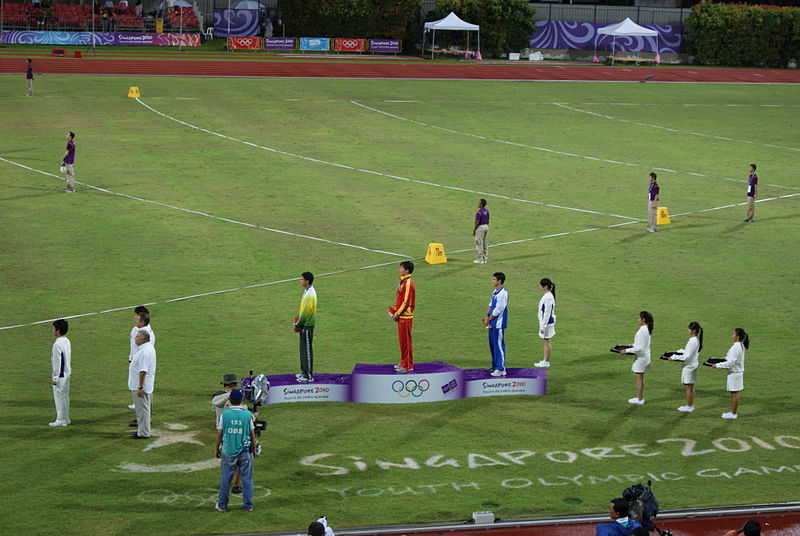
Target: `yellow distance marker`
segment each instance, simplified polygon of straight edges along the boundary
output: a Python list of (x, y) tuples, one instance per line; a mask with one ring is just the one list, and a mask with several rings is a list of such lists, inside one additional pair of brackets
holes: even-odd
[(429, 243), (428, 245), (426, 254), (424, 260), (429, 264), (438, 264), (447, 262), (447, 258), (445, 252), (443, 243)]
[(656, 225), (663, 225), (671, 223), (668, 213), (667, 207), (657, 207), (657, 220)]
[(131, 86), (129, 90), (128, 97), (131, 98), (137, 98), (141, 97), (139, 89), (137, 86)]

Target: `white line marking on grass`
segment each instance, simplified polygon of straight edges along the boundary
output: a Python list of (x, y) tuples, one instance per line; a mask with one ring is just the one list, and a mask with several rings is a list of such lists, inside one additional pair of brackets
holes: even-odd
[[(554, 103), (556, 106), (576, 112), (614, 121), (663, 130), (670, 132), (682, 134), (686, 134), (713, 139), (757, 145), (768, 147), (800, 152), (800, 149), (781, 145), (757, 142), (750, 140), (744, 140), (727, 137), (687, 131), (638, 121), (623, 119), (573, 107), (562, 103)], [(760, 105), (763, 106), (773, 106), (771, 105)]]
[[(649, 169), (657, 169), (668, 172), (688, 174), (690, 172), (684, 172), (662, 168), (655, 168), (648, 166), (632, 163), (621, 162), (567, 152), (498, 139), (483, 136), (439, 126), (408, 118), (394, 114), (362, 104), (356, 101), (350, 100), (352, 104), (382, 115), (421, 126), (460, 135), (488, 141), (501, 144), (508, 145), (545, 152), (557, 155), (572, 157), (586, 160), (610, 163), (627, 166)], [(710, 178), (720, 178), (743, 183), (748, 181), (723, 177), (716, 177), (708, 175), (692, 174), (698, 176), (702, 176)], [(799, 188), (776, 185), (770, 185), (776, 187), (796, 190)], [(591, 111), (586, 113), (593, 114)]]
[[(341, 242), (326, 239), (303, 234), (277, 229), (217, 216), (210, 213), (180, 207), (110, 190), (78, 181), (76, 183), (90, 189), (113, 195), (182, 212), (201, 216), (225, 222), (279, 234), (300, 238), (376, 253), (390, 255), (403, 258), (410, 258), (410, 256), (378, 249), (374, 249), (362, 246)], [(0, 157), (0, 161), (2, 161), (33, 172), (45, 175), (61, 180), (64, 180), (60, 176), (40, 170)]]
[[(257, 288), (298, 281), (300, 277), (295, 277), (273, 281), (264, 282), (221, 290), (201, 293), (158, 301), (153, 301), (143, 304), (149, 307), (154, 305), (170, 303), (211, 296), (224, 294), (247, 289)], [(637, 220), (618, 223), (606, 226), (581, 229), (572, 231), (520, 239), (489, 245), (490, 248), (512, 245), (551, 238), (573, 235), (615, 228), (638, 223), (644, 220)], [(102, 310), (95, 312), (77, 314), (69, 316), (62, 316), (45, 320), (0, 327), (0, 331), (32, 326), (52, 322), (59, 318), (69, 319), (103, 314), (132, 309), (136, 306), (128, 306)], [(393, 260), (387, 262), (317, 274), (316, 277), (331, 276), (382, 267), (394, 264), (398, 261)], [(671, 215), (673, 217), (678, 217), (707, 212), (745, 205), (746, 203), (728, 205)], [(756, 202), (763, 202), (800, 196), (800, 192), (781, 196), (757, 200)], [(463, 249), (449, 251), (451, 255), (474, 251), (474, 246)], [(417, 257), (409, 260), (418, 261), (423, 257)]]
[(323, 165), (333, 166), (339, 168), (401, 181), (485, 196), (509, 200), (541, 206), (566, 210), (620, 218), (638, 221), (640, 219), (630, 217), (610, 214), (602, 212), (550, 204), (543, 202), (510, 197), (504, 195), (447, 185), (380, 172), (319, 159), (256, 144), (200, 127), (183, 121), (159, 111), (137, 98), (136, 101), (146, 108), (160, 116), (198, 131), (273, 153)]

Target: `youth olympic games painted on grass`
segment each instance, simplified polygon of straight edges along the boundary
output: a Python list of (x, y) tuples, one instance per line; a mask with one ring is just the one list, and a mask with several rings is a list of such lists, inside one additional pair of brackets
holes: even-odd
[[(790, 500), (798, 480), (797, 372), (790, 366), (797, 257), (798, 184), (795, 152), (776, 146), (797, 147), (794, 87), (461, 82), (234, 80), (42, 76), (32, 99), (16, 96), (24, 80), (0, 76), (2, 158), (56, 175), (65, 129), (76, 131), (78, 180), (125, 196), (84, 188), (67, 197), (53, 178), (2, 162), (2, 290), (8, 301), (0, 316), (1, 334), (10, 410), (5, 422), (9, 509), (38, 506), (42, 534), (213, 533), (301, 530), (309, 523), (309, 509), (326, 513), (335, 527), (462, 520), (491, 503), (500, 517), (604, 512), (609, 499), (639, 477), (653, 479), (662, 508)], [(545, 397), (496, 397), (404, 406), (308, 403), (261, 408), (269, 424), (255, 474), (258, 490), (255, 516), (217, 515), (210, 500), (217, 484), (210, 399), (223, 373), (297, 373), (297, 339), (290, 326), (302, 292), (295, 279), (305, 270), (327, 275), (315, 281), (320, 300), (315, 371), (347, 374), (355, 363), (395, 363), (396, 334), (384, 311), (393, 300), (398, 259), (381, 251), (421, 257), (430, 241), (445, 243), (449, 263), (414, 270), (419, 295), (414, 334), (416, 361), (443, 359), (463, 369), (489, 366), (483, 317), (494, 271), (505, 271), (510, 295), (509, 367), (528, 367), (542, 357), (534, 317), (541, 276), (558, 283), (558, 329)], [(706, 331), (704, 357), (725, 354), (733, 327), (744, 326), (752, 336), (739, 420), (727, 424), (718, 415), (729, 408), (723, 371), (699, 371), (696, 413), (685, 417), (674, 410), (683, 403), (678, 365), (658, 361), (646, 376), (646, 406), (627, 406), (634, 387), (628, 359), (608, 354), (609, 345), (633, 338), (636, 313), (644, 308), (654, 313), (653, 352), (678, 349), (686, 342), (686, 323), (699, 320)], [(128, 442), (127, 341), (132, 313), (121, 306), (151, 303), (159, 361), (153, 428), (193, 438), (144, 450), (158, 441)], [(74, 359), (71, 427), (49, 430), (53, 403), (46, 383), (51, 338), (47, 324), (20, 326), (56, 316), (101, 312), (69, 321)], [(644, 234), (646, 173), (658, 167), (698, 174), (659, 173), (663, 203), (678, 218), (656, 235)], [(489, 265), (472, 265), (472, 213), (481, 192), (491, 193), (491, 245)], [(754, 224), (742, 224), (746, 166), (757, 161), (763, 189)], [(226, 140), (158, 116), (124, 95), (132, 84), (141, 87), (144, 102), (170, 117), (280, 153)], [(760, 143), (743, 144), (655, 129), (634, 122)], [(634, 164), (626, 166), (528, 149), (522, 145)], [(589, 116), (553, 104), (585, 109), (589, 100), (593, 111), (632, 123)], [(438, 128), (428, 128), (354, 106), (351, 101)], [(353, 169), (369, 170), (455, 188), (395, 180)], [(254, 225), (242, 225), (170, 208), (166, 204)], [(325, 166), (291, 156), (298, 155), (352, 167)], [(9, 532), (28, 527), (16, 518), (6, 522)], [(257, 226), (330, 240), (266, 232)], [(519, 144), (500, 144), (443, 129)]]

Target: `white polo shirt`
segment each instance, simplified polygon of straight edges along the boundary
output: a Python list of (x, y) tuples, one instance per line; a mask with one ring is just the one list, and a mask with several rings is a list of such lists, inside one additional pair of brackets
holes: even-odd
[(128, 382), (130, 391), (136, 391), (139, 387), (139, 372), (143, 371), (146, 373), (143, 385), (143, 391), (147, 394), (152, 394), (154, 388), (154, 384), (156, 369), (156, 352), (151, 342), (147, 342), (138, 347), (138, 351), (134, 355), (129, 367), (129, 378)]
[(150, 335), (150, 343), (154, 344), (155, 340), (155, 336), (153, 330), (149, 324), (141, 328), (134, 326), (130, 333), (130, 345), (129, 362), (131, 361), (138, 348), (135, 342), (135, 337), (138, 332), (142, 330), (147, 331)]

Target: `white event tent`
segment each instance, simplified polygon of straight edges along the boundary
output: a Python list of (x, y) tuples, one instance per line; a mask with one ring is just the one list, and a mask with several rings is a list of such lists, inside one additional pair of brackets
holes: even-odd
[[(612, 46), (612, 57), (615, 53), (616, 37), (629, 36), (656, 36), (656, 62), (660, 62), (659, 47), (659, 35), (657, 31), (646, 28), (635, 23), (629, 17), (621, 22), (598, 29), (597, 34), (610, 35), (613, 37)], [(596, 59), (597, 42), (597, 37), (595, 40), (595, 57)]]
[[(431, 57), (433, 58), (433, 49), (435, 49), (435, 39), (437, 30), (462, 31), (477, 31), (477, 48), (478, 56), (480, 53), (480, 26), (475, 24), (469, 23), (462, 20), (453, 12), (450, 12), (445, 18), (435, 21), (424, 23), (423, 44), (423, 53), (425, 44), (425, 33), (432, 31)], [(469, 33), (467, 33), (467, 46), (469, 49)]]

